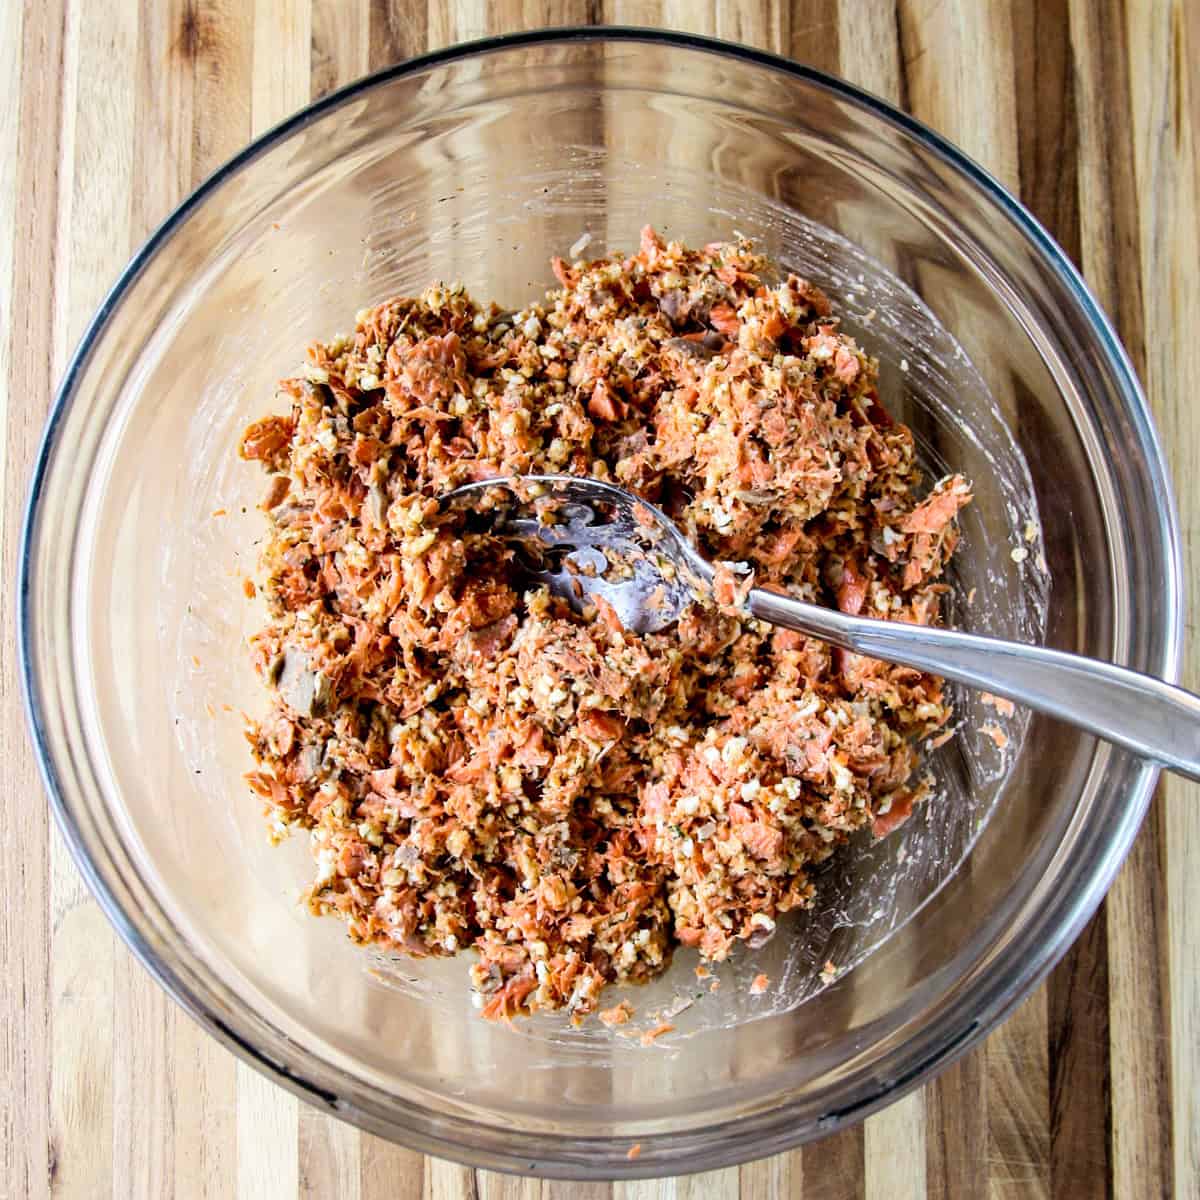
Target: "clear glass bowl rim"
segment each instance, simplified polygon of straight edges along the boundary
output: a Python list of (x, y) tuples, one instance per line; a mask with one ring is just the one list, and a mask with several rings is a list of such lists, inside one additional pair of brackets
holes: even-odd
[[(563, 1178), (637, 1178), (710, 1169), (777, 1152), (856, 1123), (924, 1083), (971, 1049), (1014, 1010), (1050, 971), (1097, 908), (1129, 850), (1147, 810), (1160, 771), (1147, 762), (1134, 769), (1123, 815), (1087, 884), (1045, 926), (1054, 932), (1023, 958), (1014, 982), (992, 993), (982, 1008), (977, 984), (945, 1012), (934, 1036), (929, 1030), (894, 1052), (892, 1082), (885, 1088), (859, 1089), (815, 1123), (795, 1120), (787, 1104), (725, 1124), (647, 1138), (637, 1159), (626, 1158), (629, 1138), (571, 1138), (568, 1152), (543, 1132), (490, 1129), (486, 1146), (474, 1138), (485, 1129), (466, 1119), (425, 1111), (398, 1120), (394, 1103), (387, 1110), (341, 1098), (317, 1077), (301, 1048), (261, 1047), (198, 998), (186, 963), (167, 961), (120, 904), (74, 821), (51, 754), (32, 654), (32, 561), (47, 478), (62, 422), (95, 346), (134, 282), (179, 226), (229, 177), (327, 112), (391, 80), (437, 66), (496, 52), (549, 43), (638, 42), (723, 56), (823, 87), (916, 141), (997, 204), (1077, 302), (1123, 396), (1124, 409), (1144, 453), (1154, 493), (1162, 498), (1155, 535), (1164, 553), (1160, 655), (1139, 668), (1172, 682), (1179, 677), (1183, 629), (1182, 551), (1174, 495), (1159, 436), (1136, 374), (1113, 328), (1070, 259), (1031, 212), (982, 167), (932, 129), (879, 98), (835, 76), (767, 52), (714, 38), (649, 28), (568, 26), (535, 30), (460, 43), (386, 67), (317, 100), (258, 137), (201, 183), (155, 230), (125, 268), (89, 323), (66, 369), (51, 408), (31, 476), (20, 541), (16, 617), (20, 682), (28, 728), (55, 820), (83, 877), (118, 934), (166, 992), (213, 1036), (245, 1062), (304, 1099), (363, 1128), (427, 1153), (485, 1168)], [(668, 1163), (657, 1154), (672, 1140)]]

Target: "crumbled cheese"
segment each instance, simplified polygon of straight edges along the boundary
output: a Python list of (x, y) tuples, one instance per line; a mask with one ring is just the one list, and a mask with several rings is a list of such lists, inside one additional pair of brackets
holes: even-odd
[(736, 736), (728, 739), (721, 751), (722, 761), (727, 765), (733, 765), (740, 761), (744, 756), (747, 745), (747, 738)]

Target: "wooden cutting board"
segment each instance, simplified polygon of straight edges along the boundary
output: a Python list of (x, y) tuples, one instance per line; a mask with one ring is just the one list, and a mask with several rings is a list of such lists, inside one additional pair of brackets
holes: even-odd
[[(1177, 483), (1186, 548), (1200, 535), (1200, 238), (1197, 227), (1200, 4), (1125, 0), (483, 0), (8, 0), (0, 19), (0, 345), (4, 349), (0, 543), (6, 580), (13, 581), (27, 476), (54, 387), (86, 320), (135, 247), (192, 187), (251, 138), (314, 97), (385, 64), (458, 40), (538, 25), (599, 22), (667, 26), (751, 43), (840, 74), (907, 109), (966, 149), (1027, 202), (1073, 256), (1116, 321), (1153, 404)], [(521, 1197), (868, 1200), (1200, 1197), (1200, 791), (1173, 779), (1162, 785), (1144, 830), (1108, 901), (1051, 978), (986, 1044), (927, 1087), (856, 1129), (775, 1159), (684, 1179), (618, 1186), (553, 1184), (476, 1172), (385, 1144), (302, 1105), (221, 1050), (169, 1001), (111, 932), (52, 827), (24, 728), (15, 679), (11, 584), (4, 589), (0, 662), (0, 935), (3, 1101), (0, 1135), (0, 1194), (11, 1197), (345, 1197), (351, 1200)], [(1194, 609), (1200, 582), (1193, 563), (1188, 595)], [(1187, 681), (1200, 686), (1194, 650)]]

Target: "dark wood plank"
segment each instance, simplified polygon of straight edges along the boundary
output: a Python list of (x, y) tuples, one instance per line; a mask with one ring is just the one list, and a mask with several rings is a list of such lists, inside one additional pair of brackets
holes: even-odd
[(370, 70), (378, 70), (429, 50), (429, 4), (415, 0), (369, 0), (369, 36), (368, 55)]
[[(1104, 1197), (1112, 1192), (1108, 995), (1107, 922), (1102, 908), (1047, 981), (1050, 1090), (1049, 1162), (1051, 1194), (1064, 1200), (1080, 1195)], [(1022, 199), (1077, 263), (1080, 257), (1079, 143), (1076, 75), (1067, 0), (1023, 0), (1014, 12), (1014, 50)]]

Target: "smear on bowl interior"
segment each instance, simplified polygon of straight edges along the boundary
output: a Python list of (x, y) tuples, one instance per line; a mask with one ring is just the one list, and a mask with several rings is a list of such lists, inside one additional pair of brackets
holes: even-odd
[(607, 612), (589, 620), (526, 579), (509, 546), (439, 507), (438, 496), (465, 482), (503, 474), (571, 472), (615, 480), (665, 508), (710, 558), (749, 564), (755, 583), (860, 614), (923, 624), (938, 621), (943, 569), (957, 542), (955, 515), (971, 496), (961, 476), (923, 486), (909, 429), (891, 420), (876, 391), (876, 363), (844, 333), (823, 293), (795, 276), (782, 277), (744, 240), (691, 249), (644, 230), (637, 254), (552, 264), (561, 287), (515, 314), (442, 285), (359, 312), (353, 334), (311, 347), (305, 373), (279, 385), (287, 408), (248, 427), (240, 451), (270, 473), (263, 505), (269, 526), (259, 578), (270, 622), (250, 640), (254, 664), (270, 692), (270, 714), (248, 730), (257, 769), (247, 779), (266, 803), (275, 836), (306, 830), (315, 861), (310, 910), (343, 918), (354, 941), (415, 956), (466, 953), (478, 1004), (488, 1018), (561, 1008), (579, 1017), (598, 1008), (606, 984), (644, 981), (664, 971), (679, 944), (714, 962), (771, 937), (781, 913), (819, 902), (806, 872), (864, 825), (881, 837), (901, 823), (928, 789), (915, 744), (949, 721), (939, 678), (856, 656), (728, 609), (697, 604), (667, 630), (638, 637)]

